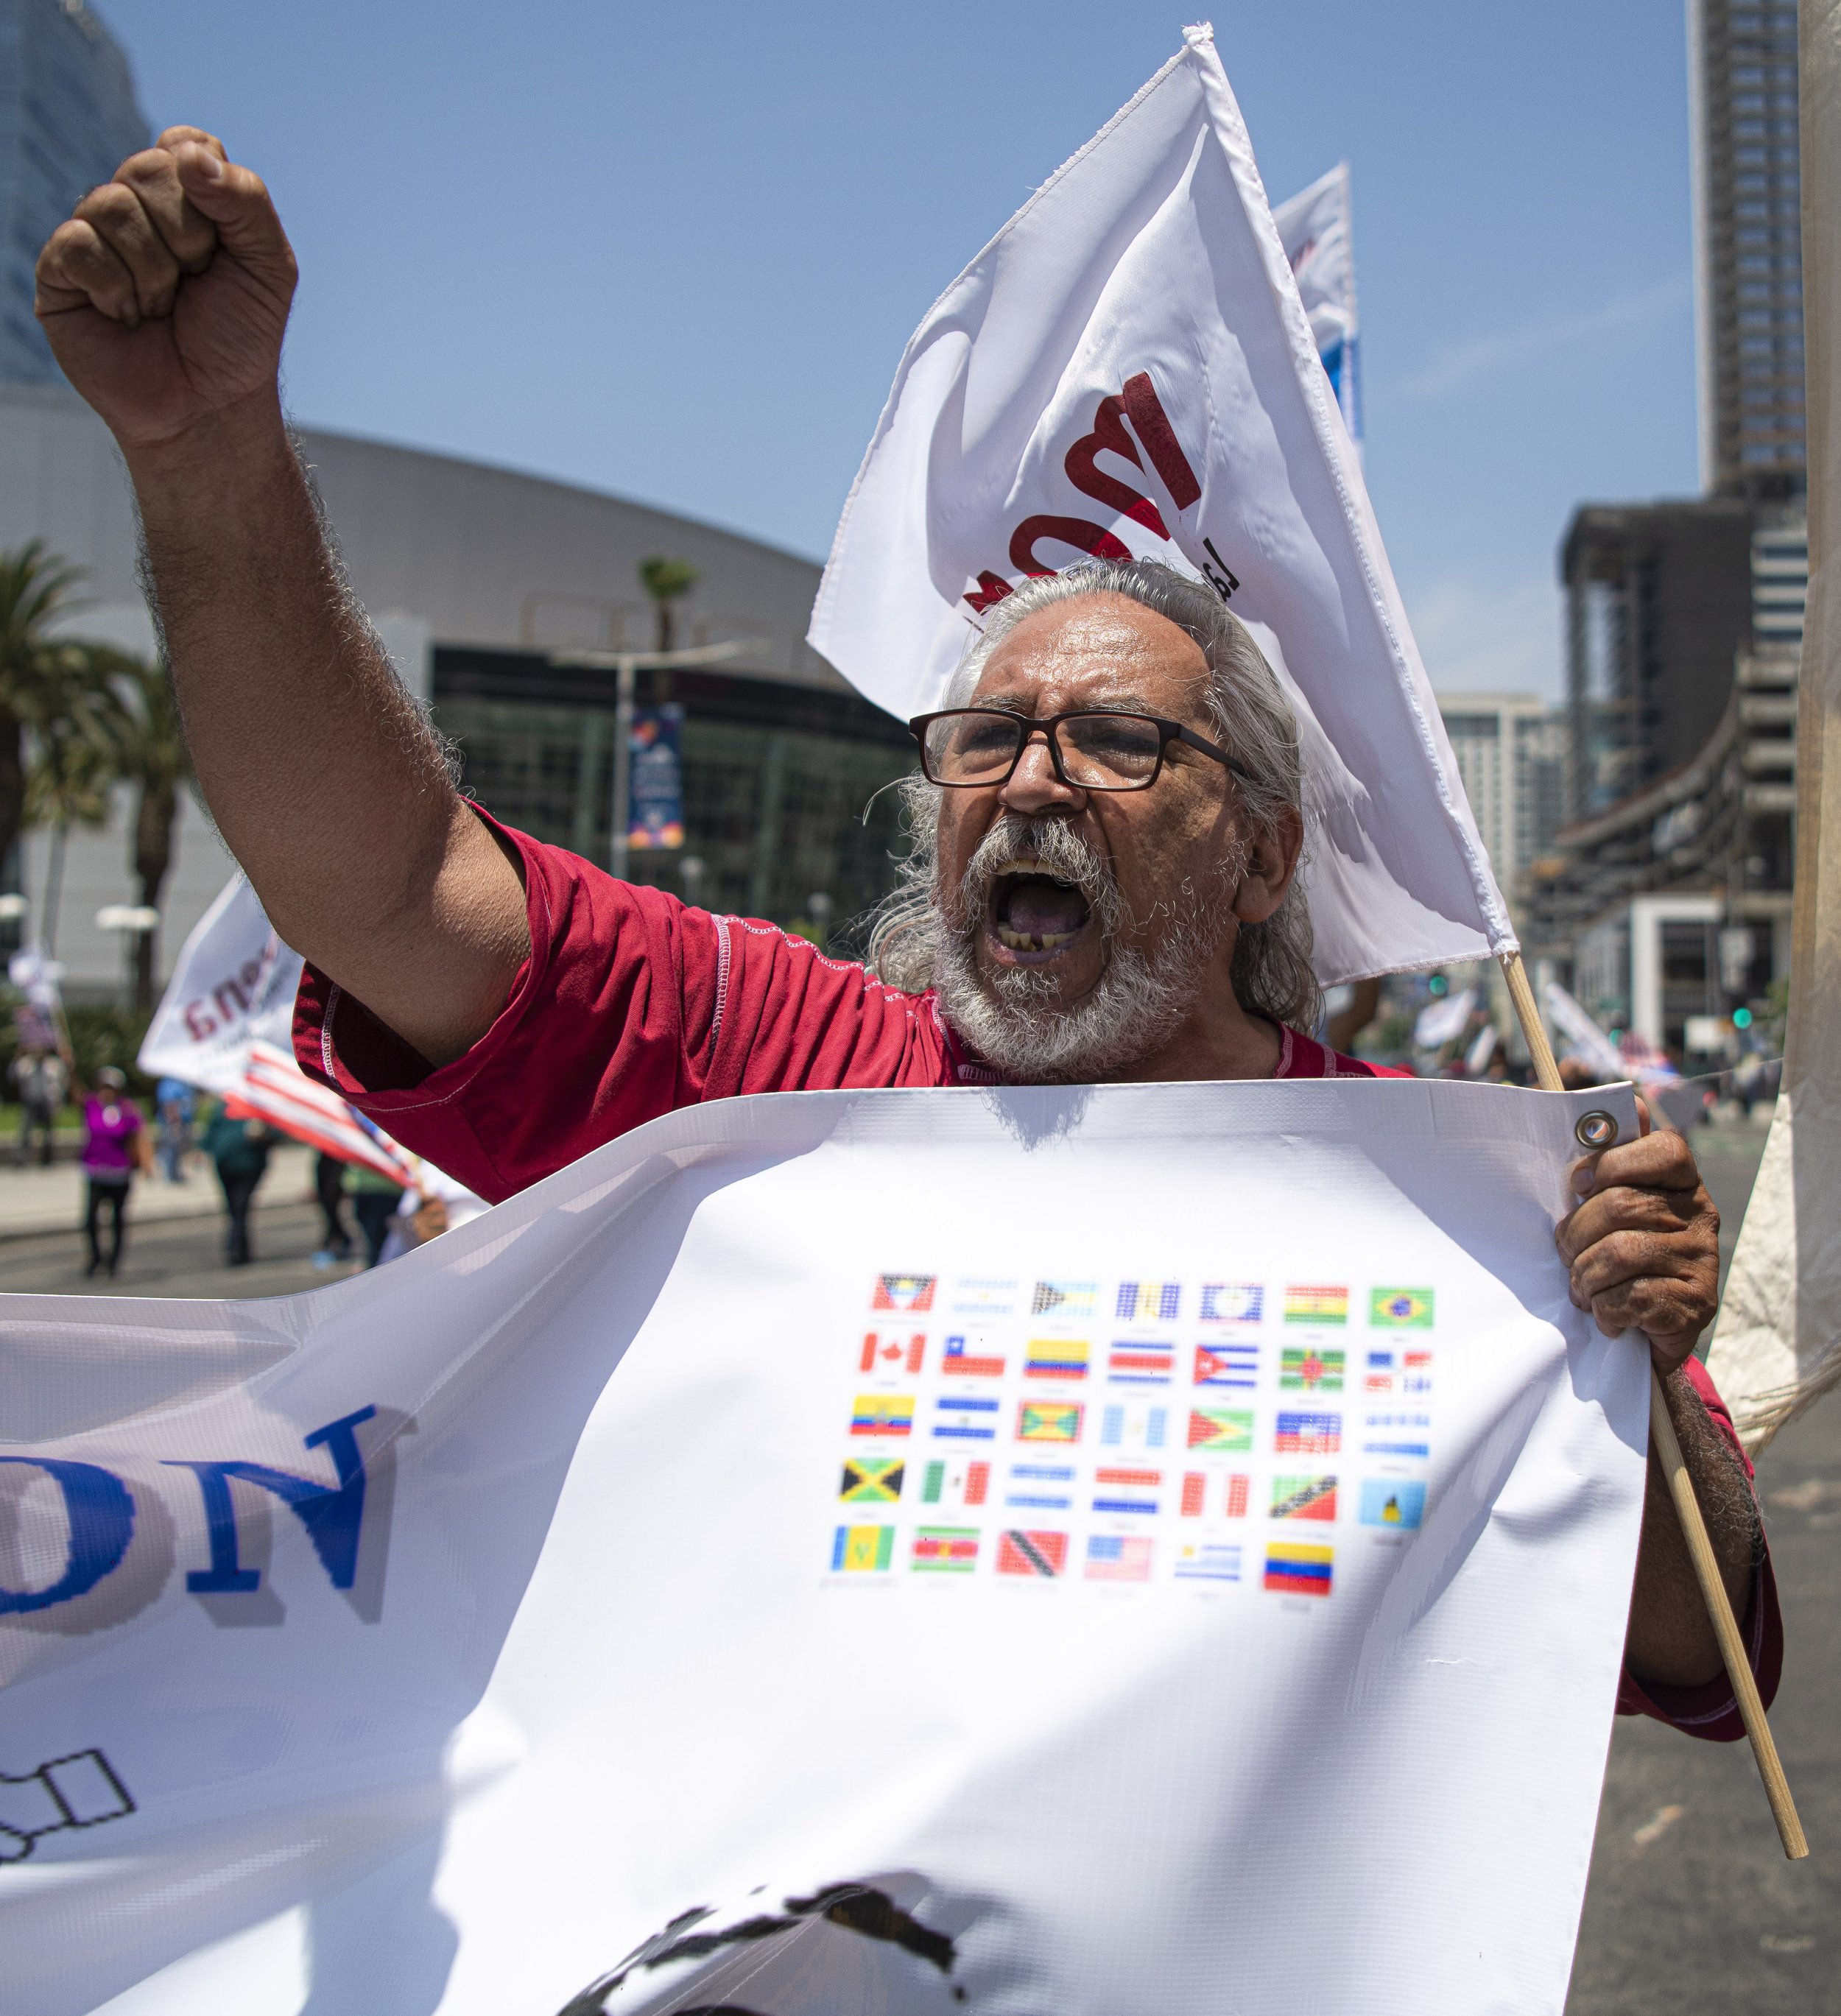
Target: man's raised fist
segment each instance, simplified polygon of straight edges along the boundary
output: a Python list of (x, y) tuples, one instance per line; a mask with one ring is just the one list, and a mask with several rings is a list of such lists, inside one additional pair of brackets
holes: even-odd
[(264, 184), (251, 171), (230, 162), (220, 142), (200, 128), (169, 128), (153, 148), (131, 157), (109, 182), (92, 191), (49, 239), (38, 260), (36, 311), (63, 370), (128, 448), (175, 441), (200, 422), (264, 397), (274, 402), (283, 333), (297, 272), (293, 254)]

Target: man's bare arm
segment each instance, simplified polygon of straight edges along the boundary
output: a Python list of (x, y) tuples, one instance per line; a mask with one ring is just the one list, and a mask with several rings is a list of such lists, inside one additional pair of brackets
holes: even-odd
[(198, 778), (216, 823), (283, 938), (358, 997), (433, 1063), (457, 1056), (490, 1024), (529, 945), (518, 870), (455, 793), (438, 746), (345, 589), (284, 425), (277, 380), (294, 274), (293, 256), (263, 184), (196, 128), (174, 128), (88, 197), (49, 242), (38, 263), (38, 313), (67, 376), (111, 427), (124, 456), (139, 506), (153, 586)]
[[(1691, 1685), (1715, 1679), (1724, 1669), (1659, 1455), (1652, 1442), (1638, 1559), (1626, 1647), (1630, 1669), (1641, 1682), (1666, 1685)], [(1678, 1371), (1663, 1381), (1665, 1395), (1735, 1615), (1743, 1624), (1755, 1567), (1761, 1556), (1763, 1532), (1756, 1501), (1742, 1470), (1693, 1389)]]
[[(1738, 1464), (1680, 1370), (1717, 1309), (1719, 1218), (1686, 1139), (1677, 1132), (1653, 1130), (1639, 1101), (1642, 1136), (1587, 1158), (1574, 1169), (1574, 1190), (1582, 1201), (1555, 1230), (1576, 1306), (1590, 1310), (1608, 1336), (1635, 1330), (1645, 1335), (1666, 1396), (1730, 1600), (1742, 1621), (1762, 1535), (1754, 1499)], [(1630, 1669), (1643, 1682), (1675, 1687), (1710, 1682), (1723, 1671), (1721, 1656), (1659, 1459), (1652, 1449), (1627, 1648)]]

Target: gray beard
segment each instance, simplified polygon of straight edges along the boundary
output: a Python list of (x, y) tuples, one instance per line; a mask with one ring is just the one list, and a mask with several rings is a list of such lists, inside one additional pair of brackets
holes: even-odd
[[(1227, 904), (1234, 867), (1226, 863), (1214, 906), (1187, 884), (1172, 899), (1172, 923), (1154, 966), (1141, 952), (1116, 942), (1122, 905), (1108, 865), (1089, 852), (1061, 822), (1014, 820), (1000, 824), (974, 854), (956, 903), (935, 905), (933, 981), (941, 1014), (970, 1047), (1007, 1079), (1021, 1083), (1068, 1083), (1103, 1081), (1142, 1062), (1169, 1042), (1194, 1010), (1232, 919)], [(1018, 851), (1032, 852), (1079, 882), (1108, 946), (1108, 962), (1097, 985), (1075, 1003), (1061, 1003), (1054, 979), (1039, 969), (1011, 968), (982, 974), (974, 949), (984, 924), (990, 879), (988, 864)]]

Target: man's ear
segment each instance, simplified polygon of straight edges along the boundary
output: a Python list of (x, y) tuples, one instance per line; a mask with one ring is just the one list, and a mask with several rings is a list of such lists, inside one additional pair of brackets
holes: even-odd
[(1244, 924), (1258, 924), (1268, 920), (1281, 904), (1295, 875), (1303, 843), (1303, 823), (1297, 808), (1287, 805), (1280, 809), (1268, 827), (1253, 835), (1233, 906), (1234, 915)]

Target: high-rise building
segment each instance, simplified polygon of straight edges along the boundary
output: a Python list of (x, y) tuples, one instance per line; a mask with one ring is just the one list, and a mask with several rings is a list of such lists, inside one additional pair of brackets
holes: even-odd
[(1698, 500), (1580, 509), (1561, 552), (1568, 607), (1569, 823), (1528, 877), (1529, 937), (1539, 954), (1571, 972), (1576, 993), (1599, 1018), (1684, 1055), (1706, 1044), (1728, 1009), (1757, 1003), (1787, 967), (1793, 852), (1796, 695), (1807, 573), (1796, 0), (1688, 0), (1702, 496)]
[(109, 179), (124, 158), (150, 144), (150, 129), (135, 101), (132, 74), (124, 52), (83, 0), (0, 0), (0, 383), (59, 383), (59, 374), (33, 312), (34, 265), (43, 243), (89, 189)]
[(1439, 693), (1438, 703), (1461, 778), (1499, 885), (1513, 906), (1519, 906), (1528, 869), (1548, 846), (1563, 823), (1568, 738), (1566, 712), (1530, 695)]
[(1558, 836), (1551, 854), (1532, 864), (1526, 898), (1528, 935), (1537, 953), (1570, 966), (1574, 993), (1608, 1026), (1625, 1027), (1678, 1053), (1692, 1049), (1688, 1032), (1738, 1005), (1756, 1005), (1788, 969), (1795, 808), (1796, 688), (1807, 581), (1807, 531), (1800, 517), (1781, 513), (1757, 524), (1749, 539), (1749, 628), (1735, 652), (1720, 718), (1702, 747), (1641, 790), (1582, 816)]
[(1688, 0), (1702, 486), (1710, 492), (1779, 502), (1804, 490), (1806, 462), (1800, 197), (1796, 0)]
[(1732, 690), (1735, 653), (1753, 641), (1752, 542), (1756, 510), (1741, 499), (1712, 498), (1644, 504), (1581, 506), (1574, 515), (1561, 550), (1561, 571), (1567, 598), (1568, 699), (1572, 737), (1568, 815), (1587, 818), (1641, 791), (1693, 758), (1717, 727)]

